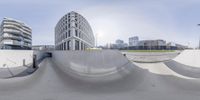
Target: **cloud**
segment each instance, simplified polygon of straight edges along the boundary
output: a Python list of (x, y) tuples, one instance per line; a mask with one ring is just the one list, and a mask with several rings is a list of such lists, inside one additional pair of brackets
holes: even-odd
[(102, 36), (99, 41), (100, 41), (100, 44), (104, 44), (107, 42), (112, 42), (117, 39), (119, 38), (123, 39), (127, 41), (128, 39), (128, 37), (138, 35), (147, 39), (162, 37), (165, 33), (164, 33), (159, 29), (163, 28), (151, 18), (150, 18), (141, 10), (136, 7), (132, 7), (120, 6), (115, 6), (107, 5), (109, 6), (102, 5), (104, 6), (98, 6), (85, 9), (82, 10), (81, 13), (86, 16), (92, 27), (94, 31), (94, 33), (102, 34)]
[[(176, 10), (175, 11), (174, 6), (176, 6), (176, 3), (181, 3), (178, 1), (174, 2), (173, 6), (169, 6), (172, 2), (163, 1), (165, 2), (139, 2), (136, 4), (132, 3), (134, 2), (130, 2), (125, 5), (121, 3), (120, 3), (113, 5), (107, 4), (89, 7), (88, 8), (79, 10), (80, 14), (84, 15), (91, 25), (95, 34), (102, 34), (102, 36), (98, 38), (98, 41), (99, 45), (103, 45), (107, 43), (112, 43), (117, 39), (122, 39), (126, 41), (124, 42), (128, 42), (128, 38), (132, 36), (139, 36), (141, 40), (142, 39), (163, 39), (165, 40), (183, 44), (186, 45), (190, 42), (190, 44), (193, 48), (196, 44), (193, 37), (198, 34), (193, 34), (195, 35), (190, 37), (186, 36), (190, 33), (187, 32), (193, 32), (188, 30), (191, 30), (183, 27), (180, 23), (182, 23), (182, 20), (179, 20), (179, 16), (176, 14), (184, 12), (182, 10), (182, 6), (178, 4), (177, 5), (181, 8), (176, 8)], [(184, 5), (187, 5), (187, 2), (185, 0)], [(194, 3), (188, 3), (188, 5), (192, 5)], [(189, 18), (185, 19), (183, 20), (188, 20)]]
[(179, 43), (186, 44), (190, 41), (191, 46), (197, 46), (198, 41), (200, 30), (195, 26), (200, 17), (199, 8), (200, 1), (196, 0), (157, 0), (153, 1), (145, 0), (128, 0), (124, 1), (120, 0), (83, 0), (75, 0), (71, 1), (67, 0), (14, 0), (4, 0), (0, 2), (0, 17), (5, 17), (3, 16), (12, 17), (18, 19), (26, 23), (32, 27), (33, 31), (33, 44), (54, 44), (54, 28), (59, 19), (71, 10), (76, 11), (82, 15), (87, 19), (91, 26), (95, 34), (99, 34), (98, 41), (98, 45), (103, 45), (107, 43), (113, 43), (117, 39), (122, 39), (126, 42), (128, 42), (128, 38), (132, 36), (138, 36), (142, 39), (162, 39)]

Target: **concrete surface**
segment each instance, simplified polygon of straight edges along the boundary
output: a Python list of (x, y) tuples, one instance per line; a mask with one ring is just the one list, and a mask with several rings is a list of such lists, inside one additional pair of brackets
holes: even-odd
[(171, 69), (177, 73), (178, 73), (185, 76), (196, 78), (200, 78), (200, 68), (194, 67), (187, 65), (182, 64), (173, 60), (171, 60), (164, 63), (169, 67), (167, 68), (170, 68)]
[(129, 74), (125, 77), (111, 82), (101, 83), (97, 84), (92, 82), (84, 81), (74, 78), (70, 76), (66, 73), (58, 66), (56, 66), (52, 58), (47, 58), (41, 63), (39, 68), (36, 72), (29, 76), (3, 80), (2, 78), (0, 81), (0, 95), (1, 99), (6, 100), (11, 100), (15, 99), (22, 100), (65, 100), (67, 99), (72, 100), (114, 100), (131, 100), (135, 99), (140, 100), (197, 100), (200, 96), (200, 84), (199, 80), (192, 80), (180, 78), (176, 77), (172, 75), (164, 75), (156, 74), (149, 72), (149, 71), (133, 65), (135, 69)]
[[(39, 69), (32, 74), (24, 77), (19, 77), (7, 79), (0, 79), (0, 98), (3, 100), (14, 100), (12, 99), (21, 100), (69, 100), (133, 100), (194, 100), (198, 100), (200, 97), (200, 80), (195, 78), (189, 79), (183, 77), (179, 77), (173, 73), (170, 69), (165, 68), (166, 66), (162, 63), (152, 63), (152, 65), (137, 63), (131, 63), (123, 56), (119, 52), (113, 51), (98, 52), (97, 56), (93, 56), (96, 54), (93, 52), (87, 52), (88, 56), (84, 56), (79, 58), (80, 55), (85, 55), (85, 53), (79, 52), (70, 53), (55, 51), (53, 54), (54, 58), (48, 58), (43, 61), (39, 64)], [(93, 81), (88, 81), (88, 78), (93, 77), (108, 80), (112, 76), (122, 76), (124, 77), (119, 77), (115, 80), (99, 82), (97, 83)], [(99, 72), (95, 70), (84, 71), (88, 67), (94, 69), (98, 69), (105, 68)], [(104, 65), (105, 66), (95, 66), (95, 59), (103, 60), (96, 63)], [(78, 68), (72, 69), (70, 65), (79, 65)], [(76, 75), (83, 75), (85, 79), (81, 80)], [(70, 71), (66, 71), (65, 67), (70, 69)], [(79, 68), (83, 64), (84, 69)], [(127, 68), (132, 69), (126, 72)], [(128, 66), (122, 65), (125, 64), (128, 63)], [(112, 54), (114, 57), (109, 58)], [(121, 68), (119, 69), (116, 72), (116, 68)], [(60, 55), (60, 59), (56, 59), (59, 57)]]
[(37, 69), (33, 69), (32, 67), (33, 59), (33, 55), (37, 55), (36, 61), (37, 63), (35, 64), (39, 64), (41, 60), (42, 60), (45, 53), (44, 51), (40, 51), (24, 50), (0, 50), (0, 56), (1, 54), (0, 59), (0, 64), (2, 64), (4, 65), (0, 67), (0, 78), (5, 78), (3, 79), (7, 78), (20, 77), (24, 76), (29, 75), (35, 71)]
[[(150, 72), (155, 74), (164, 75), (170, 75), (175, 76), (180, 78), (189, 79), (195, 79), (195, 77), (186, 75), (182, 73), (178, 73), (176, 72), (172, 69), (167, 66), (162, 62), (152, 63), (139, 63), (133, 62), (134, 64), (141, 68), (146, 69)], [(185, 70), (182, 72), (187, 72), (187, 70)], [(183, 68), (181, 69), (183, 70)]]
[(76, 78), (78, 78), (85, 81), (90, 81), (97, 82), (104, 81), (109, 81), (113, 80), (118, 79), (127, 75), (134, 68), (129, 60), (118, 51), (104, 50), (105, 51), (99, 50), (101, 51), (56, 51), (52, 52), (53, 58), (52, 58), (55, 63), (56, 61), (56, 65), (66, 73)]
[(7, 68), (7, 67), (11, 68), (15, 67), (22, 66), (30, 65), (32, 63), (33, 51), (31, 50), (0, 50), (0, 68)]
[(184, 50), (182, 53), (175, 58), (169, 61), (166, 61), (165, 64), (171, 69), (177, 73), (181, 74), (185, 76), (196, 78), (200, 78), (200, 50)]
[(125, 56), (127, 56), (129, 60), (136, 62), (146, 63), (161, 62), (173, 59), (174, 58), (181, 52), (179, 51), (175, 51), (177, 52), (122, 52), (122, 53), (127, 55)]
[(185, 51), (181, 52), (181, 54), (175, 58), (173, 60), (182, 64), (191, 66), (195, 67), (200, 68), (200, 50), (183, 50)]

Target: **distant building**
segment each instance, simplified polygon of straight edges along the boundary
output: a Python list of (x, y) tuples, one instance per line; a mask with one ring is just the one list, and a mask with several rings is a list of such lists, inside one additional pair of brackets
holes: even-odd
[(93, 32), (87, 20), (81, 15), (73, 11), (65, 15), (60, 19), (55, 28), (55, 49), (58, 50), (85, 50), (85, 49), (94, 47), (95, 43), (95, 39), (93, 33)]
[(166, 45), (166, 41), (159, 39), (157, 40), (143, 40), (139, 41), (137, 46), (144, 49), (166, 49), (164, 48)]
[(0, 29), (0, 49), (21, 49), (25, 50), (27, 49), (31, 49), (32, 43), (32, 32), (31, 28), (27, 26), (27, 25), (20, 21), (10, 18), (4, 18), (1, 24)]
[(139, 37), (137, 36), (133, 36), (135, 37), (130, 37), (129, 40), (129, 46), (137, 46), (137, 45), (139, 41)]
[(117, 41), (116, 39), (115, 45), (114, 43), (111, 47), (114, 49), (119, 49), (127, 47), (129, 45), (126, 43), (124, 43), (124, 41), (119, 39)]
[(114, 42), (117, 44), (123, 44), (125, 42), (122, 40), (118, 39)]
[(55, 50), (55, 49), (54, 45), (34, 45), (33, 47), (32, 45), (32, 50), (40, 50), (44, 51), (49, 50)]

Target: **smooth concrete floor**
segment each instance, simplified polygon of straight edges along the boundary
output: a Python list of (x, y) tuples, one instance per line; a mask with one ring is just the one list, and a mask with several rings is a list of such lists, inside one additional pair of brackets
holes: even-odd
[(198, 100), (200, 97), (200, 81), (197, 79), (188, 79), (169, 74), (162, 74), (150, 72), (149, 69), (145, 69), (141, 67), (137, 66), (133, 64), (134, 69), (130, 74), (125, 77), (115, 81), (111, 82), (106, 82), (97, 84), (84, 81), (75, 78), (70, 77), (68, 74), (63, 72), (60, 68), (62, 66), (58, 66), (51, 58), (47, 58), (39, 65), (40, 67), (36, 72), (31, 75), (27, 76), (8, 79), (0, 79), (0, 99), (5, 100), (14, 100), (12, 99), (19, 100)]

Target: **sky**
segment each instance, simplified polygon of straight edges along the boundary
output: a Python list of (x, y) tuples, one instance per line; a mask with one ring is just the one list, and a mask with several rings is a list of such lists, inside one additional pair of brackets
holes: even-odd
[(162, 39), (168, 42), (173, 42), (178, 43), (192, 47), (197, 47), (199, 42), (200, 34), (200, 26), (196, 25), (200, 23), (200, 0), (0, 0), (0, 21), (5, 17), (13, 18), (21, 21), (29, 25), (32, 29), (32, 45), (49, 45), (54, 44), (54, 30), (55, 26), (61, 17), (71, 11), (74, 11), (80, 14), (86, 18), (92, 28), (94, 34), (97, 39), (97, 45), (104, 45), (108, 43), (114, 43), (116, 39), (121, 39), (128, 43), (128, 38), (134, 36), (139, 36), (139, 40), (154, 39)]

